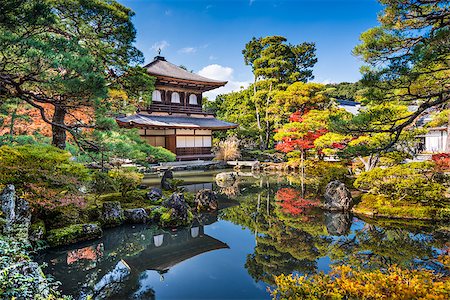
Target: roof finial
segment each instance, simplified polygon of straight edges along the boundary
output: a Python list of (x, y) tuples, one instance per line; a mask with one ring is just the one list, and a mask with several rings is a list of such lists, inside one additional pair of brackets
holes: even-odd
[(158, 56), (162, 55), (161, 54), (161, 50), (163, 49), (159, 48), (158, 49)]

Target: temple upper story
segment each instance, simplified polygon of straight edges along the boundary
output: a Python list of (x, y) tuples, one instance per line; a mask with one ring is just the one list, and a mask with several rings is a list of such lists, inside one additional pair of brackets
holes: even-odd
[(152, 62), (143, 67), (147, 68), (148, 74), (156, 77), (155, 88), (152, 97), (152, 103), (148, 106), (139, 108), (141, 111), (156, 112), (179, 113), (202, 113), (202, 93), (225, 85), (228, 82), (210, 79), (188, 71), (167, 61), (163, 56), (156, 56)]

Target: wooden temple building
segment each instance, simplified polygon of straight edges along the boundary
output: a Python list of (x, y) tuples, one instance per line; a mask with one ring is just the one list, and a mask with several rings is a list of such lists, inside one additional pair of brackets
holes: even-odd
[(161, 146), (176, 154), (178, 160), (203, 159), (210, 159), (214, 156), (211, 151), (212, 143), (212, 132), (216, 130), (224, 130), (236, 128), (237, 124), (231, 123), (216, 119), (214, 115), (202, 110), (202, 93), (211, 90), (224, 86), (227, 82), (210, 79), (187, 71), (167, 61), (161, 56), (156, 56), (154, 60), (145, 67), (150, 75), (156, 77), (155, 89), (152, 96), (152, 103), (147, 107), (140, 107), (138, 112), (134, 115), (118, 118), (117, 121), (120, 126), (130, 128), (139, 128), (140, 136), (153, 146)]

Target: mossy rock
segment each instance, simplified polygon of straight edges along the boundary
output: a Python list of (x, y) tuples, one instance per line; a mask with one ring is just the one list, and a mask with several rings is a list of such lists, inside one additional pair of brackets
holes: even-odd
[(30, 227), (29, 232), (29, 237), (30, 241), (35, 242), (39, 242), (37, 241), (43, 240), (46, 234), (46, 229), (45, 224), (43, 220), (37, 220), (37, 221), (33, 223)]
[(113, 227), (121, 225), (125, 220), (124, 212), (119, 201), (114, 201), (112, 202), (107, 202), (103, 203), (103, 205), (100, 220), (102, 224), (102, 226), (107, 227)]
[(102, 229), (96, 224), (75, 224), (63, 228), (55, 229), (49, 231), (47, 237), (47, 241), (51, 247), (71, 244), (95, 239), (102, 237)]
[(51, 229), (55, 229), (65, 227), (70, 225), (77, 224), (85, 223), (89, 221), (87, 214), (74, 204), (72, 204), (65, 206), (61, 206), (44, 212), (44, 218), (47, 228)]

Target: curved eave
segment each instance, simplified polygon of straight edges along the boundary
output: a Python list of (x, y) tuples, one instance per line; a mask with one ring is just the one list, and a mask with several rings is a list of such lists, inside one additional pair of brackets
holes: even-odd
[(223, 86), (227, 84), (229, 82), (225, 81), (200, 81), (184, 79), (173, 77), (165, 76), (149, 72), (147, 73), (150, 75), (156, 77), (161, 82), (178, 85), (177, 84), (186, 86), (191, 87), (195, 87), (200, 88), (204, 91), (207, 91), (215, 89)]
[(139, 128), (166, 129), (199, 129), (220, 130), (227, 130), (237, 128), (238, 126), (237, 124), (226, 126), (180, 126), (166, 125), (162, 126), (154, 125), (150, 125), (140, 124), (132, 121), (128, 122), (125, 122), (118, 120), (115, 121), (122, 127), (127, 128)]

